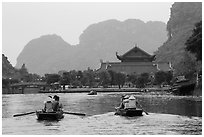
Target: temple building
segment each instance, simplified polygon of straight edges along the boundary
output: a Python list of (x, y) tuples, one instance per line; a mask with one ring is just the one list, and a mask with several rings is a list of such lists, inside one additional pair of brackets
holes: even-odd
[(118, 55), (117, 51), (116, 53), (116, 57), (121, 61), (119, 62), (105, 62), (101, 61), (101, 66), (98, 70), (98, 72), (107, 70), (111, 70), (117, 72), (123, 73), (127, 75), (132, 74), (136, 74), (148, 73), (152, 74), (158, 71), (170, 71), (172, 70), (171, 63), (167, 62), (156, 62), (154, 61), (155, 57), (155, 55), (151, 55), (141, 49), (135, 45), (135, 46), (124, 54), (122, 55)]

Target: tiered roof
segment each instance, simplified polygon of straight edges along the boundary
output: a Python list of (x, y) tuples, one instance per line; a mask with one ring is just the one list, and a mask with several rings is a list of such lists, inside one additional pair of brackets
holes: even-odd
[(153, 56), (144, 51), (135, 45), (135, 47), (134, 47), (124, 54), (122, 55), (118, 55), (117, 51), (116, 53), (116, 57), (120, 60), (122, 61), (120, 62), (152, 62), (154, 59), (155, 55), (153, 55)]

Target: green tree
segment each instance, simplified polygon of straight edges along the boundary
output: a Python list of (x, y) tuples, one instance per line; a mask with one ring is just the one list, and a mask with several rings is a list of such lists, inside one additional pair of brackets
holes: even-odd
[(21, 68), (20, 68), (18, 72), (19, 72), (19, 76), (18, 74), (20, 80), (23, 81), (28, 82), (30, 78), (28, 72), (27, 67), (26, 69), (25, 64), (23, 64)]
[(45, 74), (45, 78), (48, 85), (49, 84), (54, 83), (60, 81), (60, 75), (56, 74)]
[(36, 74), (31, 74), (32, 80), (33, 81), (40, 81), (41, 77), (40, 75)]
[(149, 78), (149, 73), (142, 73), (141, 76), (144, 80), (144, 82), (145, 84), (149, 82), (150, 81)]
[(144, 88), (145, 86), (145, 79), (143, 77), (139, 76), (137, 79), (136, 83), (136, 87), (140, 88)]
[(23, 81), (26, 82), (35, 82), (40, 80), (41, 78), (42, 77), (36, 74), (29, 73), (23, 76)]
[(95, 74), (93, 70), (89, 69), (88, 69), (84, 71), (83, 74), (82, 78), (81, 79), (81, 84), (86, 86), (93, 87), (95, 80)]
[(77, 71), (77, 77), (76, 75), (77, 79), (77, 80), (81, 81), (81, 80), (83, 77), (83, 72), (81, 71)]
[(155, 82), (154, 80), (155, 83), (160, 85), (161, 84), (164, 82), (167, 82), (169, 84), (171, 81), (173, 77), (173, 76), (172, 72), (169, 72), (159, 71), (155, 73)]
[(171, 84), (171, 82), (173, 78), (173, 72), (172, 71), (168, 71), (167, 73), (166, 71), (166, 82), (169, 84)]
[(108, 74), (109, 73), (111, 78), (110, 83), (110, 85), (116, 85), (116, 72), (111, 70), (108, 70)]
[(63, 85), (63, 89), (65, 89), (65, 85), (69, 85), (71, 81), (71, 76), (69, 72), (63, 72), (62, 77), (60, 79), (60, 84)]
[(125, 85), (126, 75), (122, 73), (115, 73), (115, 84), (117, 84), (120, 90), (121, 87), (123, 87), (124, 83)]
[(82, 84), (81, 83), (79, 80), (76, 80), (72, 82), (72, 86), (75, 88), (79, 86), (80, 88)]
[(25, 64), (23, 64), (21, 68), (19, 70), (20, 74), (23, 75), (27, 75), (28, 73), (28, 71), (26, 67), (25, 68)]
[(70, 77), (71, 81), (70, 81), (72, 85), (73, 80), (74, 81), (77, 80), (77, 71), (76, 70), (72, 70), (68, 73), (70, 73)]
[(81, 84), (84, 86), (88, 86), (89, 85), (89, 81), (88, 76), (85, 71), (83, 74), (83, 78), (81, 80)]
[(141, 88), (145, 87), (145, 86), (149, 81), (149, 74), (147, 73), (144, 73), (140, 74), (139, 78), (138, 76), (136, 82), (136, 86)]
[(111, 82), (111, 78), (110, 74), (106, 71), (103, 71), (99, 73), (100, 82), (103, 87), (107, 87), (110, 83)]
[(133, 74), (127, 76), (127, 81), (132, 83), (132, 84), (136, 85), (137, 77), (137, 75)]
[(197, 63), (195, 57), (194, 57), (190, 54), (189, 53), (185, 53), (183, 58), (181, 59), (179, 63), (175, 64), (174, 66), (175, 72), (174, 70), (175, 75), (182, 75), (186, 76), (184, 75), (190, 75), (188, 74), (196, 72), (197, 68)]
[(8, 87), (9, 85), (9, 79), (6, 79), (2, 78), (2, 87)]
[(8, 87), (12, 84), (20, 82), (19, 81), (18, 79), (8, 78), (4, 79), (6, 78), (2, 78), (2, 87)]
[(200, 61), (202, 60), (202, 21), (199, 22), (195, 24), (195, 28), (194, 28), (192, 36), (190, 36), (188, 40), (187, 40), (185, 44), (186, 44), (186, 50), (191, 52), (191, 53), (195, 54), (197, 60)]

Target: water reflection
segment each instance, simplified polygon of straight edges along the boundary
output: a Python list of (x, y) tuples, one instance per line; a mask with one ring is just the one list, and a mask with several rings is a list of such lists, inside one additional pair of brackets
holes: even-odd
[(59, 124), (59, 121), (55, 120), (37, 120), (37, 122), (42, 124), (46, 126), (56, 126), (58, 124), (58, 126), (59, 126), (58, 122)]
[(202, 115), (202, 102), (200, 101), (189, 100), (184, 98), (176, 99), (172, 97), (173, 98), (166, 98), (158, 97), (160, 98), (154, 97), (152, 98), (144, 98), (144, 99), (140, 101), (144, 108), (150, 112), (157, 113), (174, 114), (178, 115), (193, 116), (197, 116), (201, 117)]
[[(64, 94), (57, 93), (62, 98), (60, 99), (64, 106), (65, 111), (69, 111), (87, 113), (88, 115), (92, 115), (103, 114), (109, 112), (113, 112), (116, 106), (120, 105), (120, 96), (125, 93), (120, 93), (114, 94), (116, 93), (100, 93), (96, 96), (89, 96), (84, 93), (77, 94), (75, 93), (71, 94), (67, 94), (63, 93)], [(198, 101), (191, 99), (173, 97), (163, 96), (150, 96), (136, 95), (138, 101), (146, 112), (159, 113), (172, 114), (188, 116), (197, 116), (202, 117), (202, 101)], [(11, 117), (13, 113), (28, 112), (35, 110), (43, 109), (43, 102), (49, 94), (27, 94), (23, 95), (19, 94), (20, 95), (3, 95), (2, 103), (2, 107), (3, 113), (2, 117)]]

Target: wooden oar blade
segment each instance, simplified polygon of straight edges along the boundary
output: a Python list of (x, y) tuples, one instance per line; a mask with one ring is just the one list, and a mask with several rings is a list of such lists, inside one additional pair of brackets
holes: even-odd
[(62, 112), (66, 114), (78, 115), (85, 116), (87, 114), (81, 113), (69, 112)]
[(144, 112), (147, 114), (145, 115), (149, 115), (148, 112), (146, 112), (139, 103), (138, 103), (141, 108), (143, 111)]
[(149, 115), (149, 113), (143, 110), (146, 114), (147, 115)]
[(24, 113), (20, 114), (16, 114), (12, 116), (14, 117), (20, 116), (27, 115), (35, 113), (34, 111), (32, 112)]

